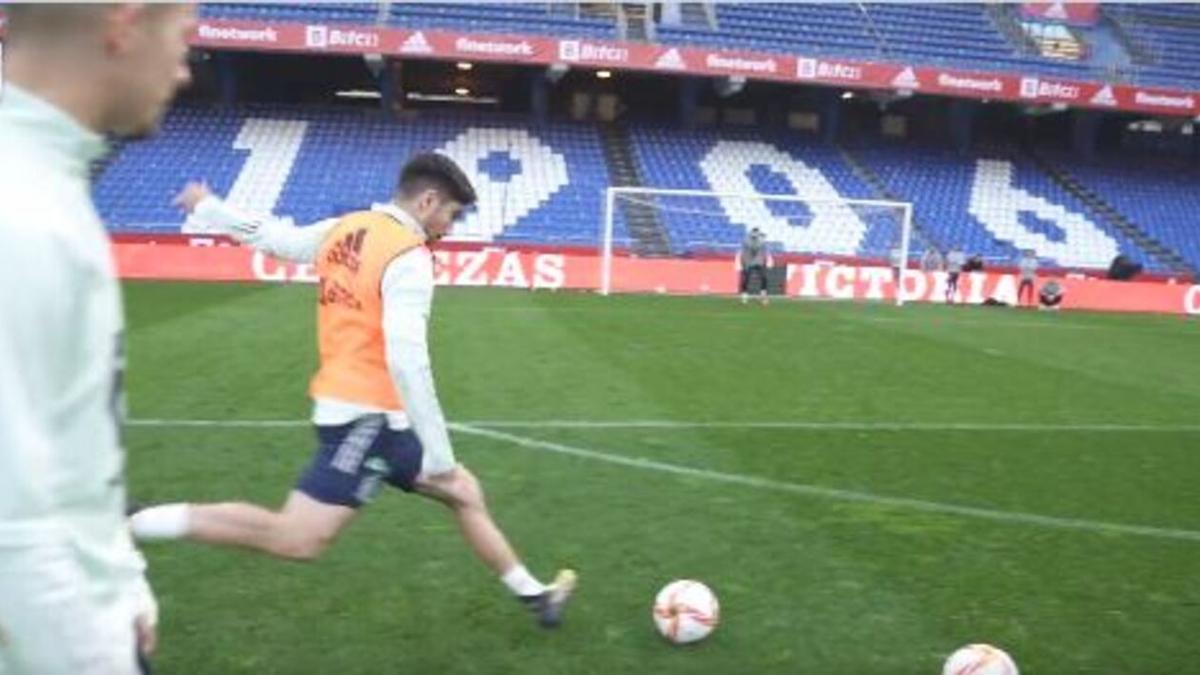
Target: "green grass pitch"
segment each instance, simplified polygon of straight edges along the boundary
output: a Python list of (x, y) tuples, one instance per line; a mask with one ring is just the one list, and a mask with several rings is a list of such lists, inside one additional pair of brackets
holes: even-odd
[[(460, 458), (480, 474), (497, 517), (535, 573), (548, 578), (560, 564), (577, 568), (582, 584), (561, 631), (543, 632), (469, 553), (440, 506), (390, 491), (368, 508), (321, 561), (304, 565), (176, 541), (146, 547), (163, 614), (158, 669), (164, 673), (897, 673), (939, 673), (943, 657), (962, 644), (981, 640), (1007, 648), (1027, 675), (1194, 673), (1200, 648), (1200, 322), (1173, 317), (1058, 314), (957, 307), (778, 302), (766, 308), (720, 298), (619, 297), (474, 289), (439, 289), (431, 339), (437, 381)], [(305, 389), (315, 361), (312, 286), (126, 284), (131, 423), (126, 430), (132, 493), (142, 502), (244, 499), (279, 504), (313, 450)], [(708, 641), (689, 648), (672, 647), (653, 631), (649, 608), (657, 589), (674, 578), (703, 579), (722, 600), (722, 625)], [(230, 426), (236, 420), (294, 420), (280, 426)], [(181, 427), (179, 420), (213, 420), (221, 424)]]

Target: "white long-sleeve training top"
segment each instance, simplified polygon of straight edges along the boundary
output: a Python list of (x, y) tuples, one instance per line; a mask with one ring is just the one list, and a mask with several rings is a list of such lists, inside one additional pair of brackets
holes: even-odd
[(81, 565), (95, 582), (93, 589), (99, 597), (140, 592), (144, 561), (132, 545), (125, 515), (124, 453), (119, 432), (123, 410), (123, 310), (108, 237), (90, 198), (89, 165), (106, 151), (104, 140), (52, 105), (8, 82), (0, 99), (0, 557), (6, 548), (65, 544), (77, 552)]

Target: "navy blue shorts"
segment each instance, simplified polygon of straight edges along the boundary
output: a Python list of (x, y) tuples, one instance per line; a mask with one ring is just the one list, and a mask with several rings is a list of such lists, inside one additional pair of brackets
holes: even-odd
[(358, 508), (372, 501), (384, 483), (411, 493), (422, 464), (423, 448), (412, 429), (394, 430), (388, 428), (385, 414), (363, 416), (350, 424), (338, 426), (315, 426), (319, 446), (308, 468), (298, 481), (296, 489), (322, 503)]

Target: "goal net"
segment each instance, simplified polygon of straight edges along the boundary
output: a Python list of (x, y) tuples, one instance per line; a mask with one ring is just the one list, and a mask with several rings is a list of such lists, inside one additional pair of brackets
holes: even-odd
[[(904, 269), (917, 266), (910, 263), (912, 203), (844, 198), (835, 195), (818, 197), (620, 187), (608, 189), (601, 236), (600, 289), (603, 294), (618, 292), (731, 293), (737, 291), (736, 259), (748, 232), (756, 228), (762, 233), (777, 271), (772, 278), (786, 281), (786, 265), (818, 262), (866, 267)], [(901, 304), (904, 293), (893, 292), (887, 294)]]

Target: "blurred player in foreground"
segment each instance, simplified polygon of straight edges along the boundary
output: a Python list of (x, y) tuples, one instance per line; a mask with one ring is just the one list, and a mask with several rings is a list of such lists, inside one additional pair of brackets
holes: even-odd
[(143, 657), (155, 648), (157, 607), (144, 576), (145, 562), (133, 547), (125, 518), (124, 456), (119, 431), (123, 409), (123, 311), (108, 238), (90, 198), (89, 167), (107, 149), (102, 135), (140, 136), (153, 131), (176, 89), (188, 81), (186, 36), (194, 24), (194, 8), (182, 5), (7, 5), (4, 90), (0, 98), (0, 287), (0, 472), (0, 673), (44, 675), (128, 675), (146, 667)]

